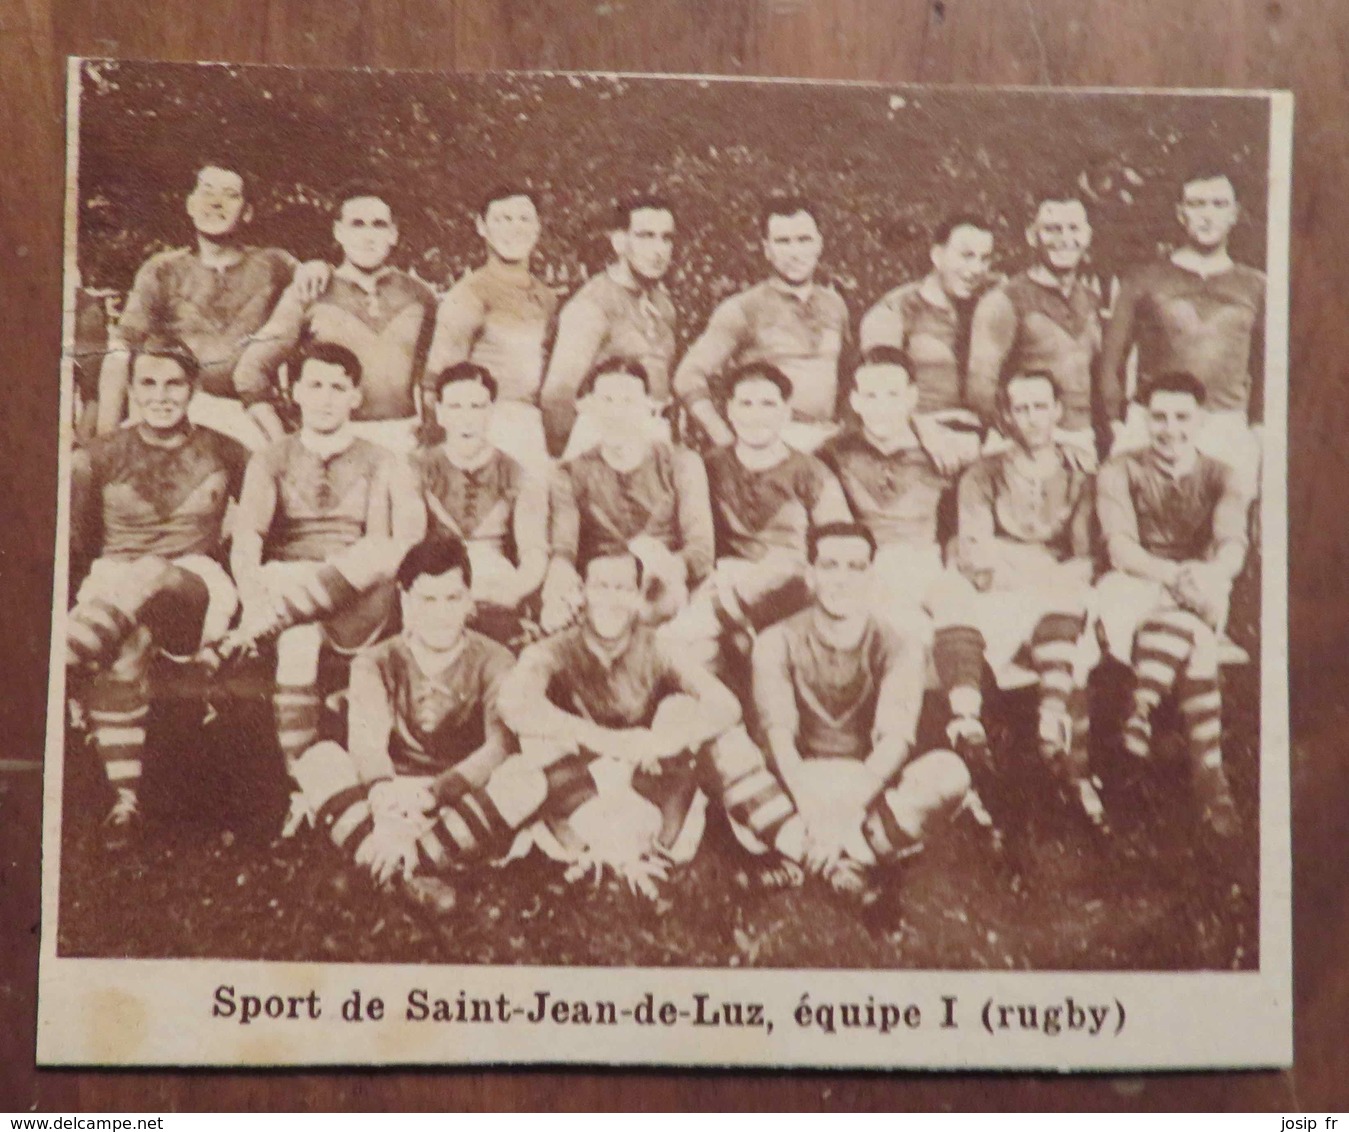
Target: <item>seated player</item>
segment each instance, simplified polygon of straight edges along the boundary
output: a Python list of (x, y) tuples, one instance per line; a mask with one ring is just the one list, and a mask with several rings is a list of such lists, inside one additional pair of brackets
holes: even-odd
[(1038, 684), (1040, 752), (1096, 828), (1105, 830), (1105, 816), (1089, 766), (1085, 677), (1091, 658), (1084, 635), (1093, 568), (1091, 553), (1092, 482), (1077, 457), (1054, 438), (1064, 410), (1057, 382), (1048, 373), (1015, 374), (1002, 385), (1003, 424), (1014, 446), (983, 458), (964, 473), (958, 487), (959, 534), (956, 542), (955, 569), (947, 573), (937, 605), (933, 660), (953, 716), (948, 734), (977, 777), (991, 768), (982, 714), (982, 674), (985, 660), (1001, 684), (1016, 661), (1024, 657)]
[(246, 470), (230, 561), (243, 605), (242, 622), (222, 649), (230, 655), (275, 637), (277, 660), (274, 700), (278, 741), (288, 766), (315, 741), (321, 713), (317, 677), (323, 643), (347, 655), (376, 643), (387, 630), (395, 606), (392, 579), (399, 560), (424, 527), (420, 498), (404, 464), (387, 450), (354, 435), (349, 421), (360, 400), (361, 367), (352, 352), (331, 344), (315, 344), (300, 360), (292, 394), (301, 414), (300, 431), (253, 455)]
[(425, 388), (445, 437), (438, 445), (418, 450), (411, 456), (431, 533), (463, 539), (472, 563), (473, 595), (477, 602), (515, 611), (539, 590), (548, 566), (547, 483), (491, 443), (487, 434), (497, 390), (496, 381), (484, 367), (462, 361), (438, 373)]
[(222, 638), (239, 603), (233, 585), (219, 562), (227, 504), (238, 495), (248, 452), (238, 443), (186, 420), (197, 371), (195, 356), (178, 340), (148, 335), (132, 359), (130, 393), (138, 423), (96, 440), (73, 455), (71, 506), (71, 562), (75, 577), (87, 570), (67, 622), (67, 661), (76, 680), (89, 679), (82, 692), (93, 741), (117, 798), (107, 819), (109, 848), (123, 848), (135, 833), (149, 703), (149, 670), (157, 649), (182, 659)]
[(600, 442), (559, 465), (553, 476), (550, 502), (552, 559), (544, 596), (542, 624), (548, 632), (569, 622), (581, 605), (581, 575), (590, 557), (630, 551), (641, 559), (648, 601), (645, 619), (654, 622), (666, 621), (687, 603), (688, 592), (706, 578), (713, 564), (713, 525), (706, 474), (700, 457), (688, 450), (654, 438), (649, 425), (656, 411), (644, 366), (630, 359), (610, 358), (595, 366), (578, 390), (584, 416)]
[(1231, 586), (1246, 560), (1248, 500), (1240, 470), (1197, 450), (1195, 441), (1205, 390), (1189, 373), (1169, 373), (1152, 381), (1141, 396), (1151, 439), (1147, 450), (1122, 452), (1105, 463), (1098, 480), (1097, 511), (1111, 569), (1097, 584), (1099, 616), (1111, 654), (1133, 667), (1137, 680), (1132, 711), (1124, 732), (1126, 750), (1143, 759), (1152, 751), (1152, 715), (1163, 699), (1174, 694), (1184, 723), (1195, 790), (1206, 826), (1223, 838), (1237, 833), (1238, 818), (1222, 763), (1218, 644), (1226, 623)]
[(943, 496), (951, 485), (915, 431), (913, 416), (920, 392), (894, 348), (881, 346), (867, 353), (854, 373), (849, 401), (861, 424), (832, 438), (820, 451), (820, 457), (836, 474), (855, 518), (868, 528), (878, 545), (875, 566), (869, 572), (873, 611), (891, 627), (917, 630), (930, 641), (931, 627), (928, 613), (934, 588), (943, 576), (943, 559), (938, 537), (938, 515)]
[[(515, 661), (505, 648), (465, 627), (473, 606), (471, 556), (461, 539), (433, 534), (408, 551), (397, 571), (403, 631), (352, 660), (348, 703), (348, 748), (321, 741), (298, 758), (292, 768), (301, 790), (320, 805), (341, 790), (358, 805), (350, 820), (333, 827), (332, 835), (380, 880), (415, 867), (417, 844), (433, 827), (439, 807), (485, 785), (512, 748), (513, 740), (499, 719), (496, 704), (500, 683)], [(418, 886), (415, 893), (443, 908), (453, 903), (453, 894), (427, 881)], [(436, 840), (425, 838), (426, 850), (435, 858)]]
[(781, 371), (768, 363), (752, 363), (736, 371), (727, 382), (726, 416), (735, 435), (734, 445), (713, 451), (706, 462), (719, 557), (711, 575), (669, 627), (669, 633), (706, 664), (712, 662), (728, 629), (750, 634), (804, 606), (806, 599), (804, 582), (808, 527), (850, 519), (847, 503), (837, 479), (817, 457), (788, 446), (782, 435), (791, 418), (791, 383)]

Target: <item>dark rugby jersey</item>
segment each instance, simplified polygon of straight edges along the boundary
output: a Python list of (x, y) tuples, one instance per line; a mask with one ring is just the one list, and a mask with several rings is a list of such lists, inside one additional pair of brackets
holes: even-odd
[(875, 447), (860, 430), (849, 430), (830, 439), (819, 452), (820, 458), (835, 472), (855, 518), (868, 527), (879, 544), (935, 545), (940, 500), (951, 481), (937, 471), (926, 451), (916, 444), (885, 454)]
[(442, 447), (417, 450), (411, 458), (433, 533), (456, 536), (468, 542), (487, 544), (505, 557), (508, 537), (514, 536), (516, 556), (523, 559), (533, 552), (547, 551), (547, 498), (542, 486), (531, 482), (520, 465), (508, 455), (492, 447), (487, 459), (476, 468), (466, 469), (452, 464)]
[(958, 489), (959, 532), (962, 537), (986, 538), (994, 536), (1024, 544), (1042, 545), (1061, 561), (1090, 554), (1090, 520), (1093, 502), (1092, 479), (1075, 460), (1058, 448), (1058, 461), (1051, 475), (1044, 479), (1028, 473), (1024, 455), (1015, 448), (981, 458), (962, 475)]

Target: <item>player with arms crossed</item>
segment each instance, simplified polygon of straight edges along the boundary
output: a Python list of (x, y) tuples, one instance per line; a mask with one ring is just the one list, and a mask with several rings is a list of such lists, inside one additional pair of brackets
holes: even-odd
[(1092, 481), (1076, 457), (1054, 438), (1065, 409), (1055, 379), (1048, 373), (1015, 374), (1002, 385), (1004, 427), (1014, 446), (984, 457), (964, 473), (958, 486), (959, 526), (954, 565), (938, 598), (933, 659), (953, 716), (948, 733), (980, 785), (993, 769), (982, 717), (982, 674), (985, 660), (1001, 685), (1020, 656), (1037, 676), (1040, 754), (1094, 827), (1104, 832), (1107, 821), (1089, 765), (1088, 721), (1085, 682), (1089, 653), (1084, 636), (1093, 570), (1091, 553)]
[(149, 672), (156, 649), (183, 659), (223, 637), (239, 602), (221, 562), (224, 517), (230, 500), (238, 497), (247, 453), (237, 442), (186, 420), (197, 371), (196, 359), (182, 342), (152, 334), (142, 339), (131, 361), (130, 396), (138, 422), (77, 450), (72, 461), (71, 558), (74, 576), (86, 572), (67, 624), (67, 662), (78, 679), (89, 676), (84, 698), (94, 744), (117, 798), (106, 822), (109, 848), (124, 848), (138, 828), (138, 803), (150, 702)]
[[(719, 410), (714, 387), (738, 369), (753, 363), (767, 363), (784, 373), (790, 382), (792, 419), (783, 436), (795, 447), (811, 452), (835, 430), (840, 356), (848, 328), (848, 310), (840, 294), (814, 278), (824, 245), (813, 207), (798, 198), (778, 198), (764, 206), (761, 223), (763, 249), (772, 273), (766, 280), (725, 300), (713, 313), (702, 335), (692, 344), (676, 370), (673, 389), (714, 447), (730, 447), (736, 440), (732, 427)], [(731, 395), (723, 386), (721, 397)]]
[[(605, 270), (591, 278), (563, 305), (541, 395), (541, 404), (551, 453), (572, 456), (593, 447), (598, 440), (596, 429), (584, 423), (577, 427), (577, 400), (582, 382), (596, 364), (611, 356), (637, 360), (647, 372), (651, 395), (662, 412), (670, 399), (670, 378), (676, 343), (676, 311), (662, 280), (672, 263), (675, 228), (674, 212), (668, 202), (658, 197), (637, 197), (617, 207), (608, 235), (615, 257)], [(654, 435), (669, 440), (669, 428), (653, 418)]]
[(552, 560), (544, 593), (543, 628), (550, 631), (569, 622), (582, 602), (581, 576), (590, 557), (630, 551), (642, 561), (647, 604), (643, 617), (653, 623), (668, 620), (686, 605), (689, 593), (711, 572), (714, 554), (713, 523), (704, 464), (694, 452), (653, 438), (648, 425), (657, 406), (649, 391), (648, 373), (638, 360), (613, 358), (601, 361), (583, 381), (578, 401), (599, 440), (597, 445), (561, 463), (554, 471), (551, 494)]
[(411, 457), (431, 532), (442, 537), (456, 536), (465, 542), (472, 565), (472, 593), (477, 602), (516, 611), (539, 590), (548, 567), (548, 518), (547, 485), (540, 475), (529, 472), (488, 439), (489, 424), (497, 392), (496, 380), (482, 366), (460, 361), (435, 375), (425, 387), (445, 437), (437, 446), (418, 449)]
[(272, 440), (284, 434), (273, 404), (279, 366), (303, 342), (331, 342), (351, 350), (362, 366), (362, 403), (353, 420), (354, 432), (396, 451), (408, 451), (414, 446), (417, 411), (415, 393), (433, 322), (435, 299), (428, 286), (388, 262), (400, 236), (388, 193), (373, 185), (352, 184), (339, 191), (331, 232), (343, 255), (322, 295), (312, 299), (303, 284), (292, 284), (281, 297), (267, 322), (256, 332), (234, 371), (234, 389)]
[(541, 232), (537, 198), (533, 192), (521, 186), (503, 185), (490, 190), (483, 200), (474, 224), (487, 249), (487, 262), (459, 279), (441, 299), (427, 362), (427, 377), (437, 375), (456, 362), (469, 361), (487, 368), (499, 385), (488, 436), (492, 443), (530, 469), (543, 472), (548, 461), (545, 437), (538, 402), (544, 374), (544, 346), (558, 306), (555, 293), (530, 272), (530, 261)]
[(1123, 731), (1127, 750), (1142, 759), (1152, 754), (1152, 714), (1165, 698), (1174, 694), (1184, 724), (1195, 791), (1206, 827), (1222, 838), (1235, 835), (1240, 825), (1222, 762), (1219, 639), (1225, 627), (1232, 583), (1246, 561), (1249, 500), (1240, 472), (1196, 449), (1205, 390), (1198, 378), (1184, 372), (1159, 375), (1145, 388), (1139, 403), (1146, 409), (1150, 443), (1146, 450), (1119, 453), (1102, 466), (1097, 485), (1097, 510), (1111, 569), (1098, 583), (1099, 616), (1112, 654), (1133, 668), (1136, 678), (1133, 708)]
[(990, 285), (989, 268), (995, 242), (990, 223), (978, 215), (963, 212), (950, 215), (933, 232), (930, 251), (932, 270), (919, 281), (904, 284), (886, 293), (864, 316), (859, 327), (859, 345), (864, 356), (883, 346), (894, 349), (918, 392), (911, 425), (936, 465), (944, 474), (955, 475), (979, 456), (984, 424), (968, 404), (966, 382), (973, 306)]
[(312, 296), (321, 291), (331, 269), (322, 264), (300, 267), (287, 251), (245, 245), (242, 237), (252, 215), (243, 175), (234, 162), (212, 160), (199, 167), (185, 208), (195, 230), (195, 247), (158, 252), (141, 266), (130, 291), (99, 375), (97, 433), (105, 436), (119, 427), (123, 418), (130, 358), (152, 333), (182, 340), (196, 360), (199, 374), (188, 418), (231, 436), (253, 450), (265, 446), (269, 437), (237, 398), (232, 375), (250, 339), (268, 318), (281, 293), (295, 281), (298, 292)]

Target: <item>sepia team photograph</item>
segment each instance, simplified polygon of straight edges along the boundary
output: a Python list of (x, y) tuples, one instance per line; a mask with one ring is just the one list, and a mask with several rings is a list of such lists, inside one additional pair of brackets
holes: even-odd
[[(854, 979), (851, 1001), (920, 994), (938, 1042), (938, 987), (970, 985), (969, 1030), (988, 1047), (939, 1052), (941, 1064), (1149, 1064), (1184, 1064), (1185, 1029), (1136, 977), (1165, 976), (1224, 1050), (1223, 987), (1261, 995), (1287, 978), (1287, 755), (1284, 642), (1287, 107), (1267, 94), (1065, 92), (563, 74), (441, 75), (72, 60), (61, 504), (48, 765), (40, 1051), (50, 1061), (604, 1060), (923, 1064), (913, 1047), (737, 1047), (637, 1032), (550, 1055), (499, 1031), (486, 1050), (353, 1047), (287, 1032), (271, 1052), (164, 1051), (79, 1036), (88, 1009), (117, 1029), (137, 985), (172, 1015), (179, 972), (206, 971), (173, 1025), (215, 1034), (256, 1001), (347, 972), (418, 972), (388, 1004), (413, 1023), (412, 985), (425, 1012), (496, 972), (527, 1012), (535, 994), (636, 1003), (664, 978), (793, 979), (766, 1030), (820, 1032), (798, 1016), (820, 978)], [(1106, 972), (1125, 1052), (1012, 1046), (1002, 1031), (1047, 1033), (1048, 1005), (1087, 1001)], [(123, 984), (82, 999), (76, 974)], [(984, 997), (1024, 1008), (978, 1022)]]

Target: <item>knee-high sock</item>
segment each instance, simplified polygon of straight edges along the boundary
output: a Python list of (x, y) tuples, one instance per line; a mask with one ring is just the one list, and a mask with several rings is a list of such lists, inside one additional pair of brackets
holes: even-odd
[(163, 585), (185, 572), (162, 559), (148, 556), (128, 565), (115, 586), (104, 587), (102, 592), (76, 605), (70, 612), (67, 628), (67, 664), (76, 665), (102, 662), (111, 658), (135, 628), (142, 610)]
[(795, 859), (801, 855), (800, 821), (793, 802), (779, 781), (768, 768), (762, 754), (743, 728), (737, 727), (726, 733), (707, 747), (703, 762), (710, 791), (720, 799), (729, 817), (764, 843)]
[(1085, 617), (1079, 614), (1049, 613), (1040, 619), (1032, 634), (1030, 642), (1030, 654), (1032, 665), (1039, 678), (1040, 707), (1042, 712), (1067, 713), (1075, 682), (1073, 669), (1076, 643), (1085, 626)]
[(1067, 708), (1072, 728), (1070, 748), (1068, 753), (1067, 768), (1072, 778), (1079, 779), (1090, 777), (1090, 721), (1088, 696), (1085, 688), (1075, 687), (1069, 696)]
[(1221, 770), (1222, 764), (1221, 737), (1221, 695), (1216, 675), (1187, 673), (1181, 677), (1177, 690), (1180, 710), (1184, 724), (1192, 771), (1197, 776)]
[(925, 831), (938, 815), (953, 813), (961, 805), (971, 787), (970, 774), (963, 761), (951, 751), (941, 750), (928, 753), (912, 761), (905, 769), (896, 785), (881, 793), (869, 807), (863, 822), (863, 835), (878, 861), (894, 860), (910, 854), (919, 848)]
[(976, 702), (981, 692), (985, 642), (982, 634), (976, 627), (965, 625), (946, 625), (936, 629), (933, 644), (933, 660), (941, 686), (948, 695), (956, 689), (966, 690), (973, 695), (965, 697)]
[(88, 707), (93, 740), (109, 782), (115, 788), (136, 793), (140, 786), (146, 737), (146, 721), (149, 711), (148, 683), (144, 675), (123, 679), (112, 673), (102, 673), (94, 681), (88, 695)]
[(1135, 636), (1132, 659), (1137, 682), (1135, 692), (1135, 712), (1145, 719), (1175, 686), (1179, 673), (1187, 664), (1195, 646), (1193, 616), (1180, 611), (1167, 611), (1151, 616), (1141, 624)]
[(321, 701), (316, 683), (296, 684), (284, 684), (278, 681), (272, 697), (278, 743), (288, 767), (316, 742), (319, 728)]

